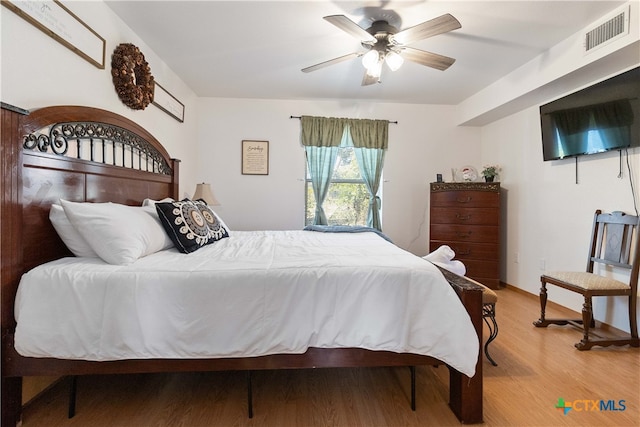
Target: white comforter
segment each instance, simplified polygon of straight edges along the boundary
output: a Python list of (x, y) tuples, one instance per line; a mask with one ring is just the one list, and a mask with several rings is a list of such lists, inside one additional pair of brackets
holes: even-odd
[(469, 317), (454, 291), (432, 264), (397, 247), (373, 233), (323, 233), (308, 231), (276, 231), (246, 232), (234, 231), (231, 236), (188, 255), (169, 249), (145, 257), (128, 266), (109, 265), (96, 258), (65, 258), (37, 267), (23, 276), (18, 291), (15, 310), (17, 323), (14, 348), (23, 356), (104, 361), (122, 359), (239, 357), (286, 353), (303, 353), (310, 347), (330, 348), (348, 347), (416, 353), (432, 356), (473, 377), (479, 349), (478, 339)]

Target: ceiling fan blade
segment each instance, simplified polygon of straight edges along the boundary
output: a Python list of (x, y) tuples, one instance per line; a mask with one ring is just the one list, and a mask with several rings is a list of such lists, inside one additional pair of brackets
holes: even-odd
[(332, 15), (322, 18), (349, 34), (353, 36), (359, 40), (364, 41), (374, 42), (376, 41), (375, 37), (347, 17), (343, 15)]
[(376, 76), (372, 75), (366, 70), (362, 81), (361, 86), (365, 86), (370, 85), (377, 83), (380, 83), (380, 76)]
[(444, 33), (461, 28), (460, 22), (450, 14), (445, 14), (438, 17), (401, 31), (391, 36), (390, 37), (394, 43), (401, 44), (403, 45)]
[(413, 48), (406, 47), (401, 51), (401, 56), (408, 60), (416, 63), (443, 71), (450, 67), (455, 61), (456, 59), (445, 56), (421, 50)]
[(358, 53), (351, 53), (346, 55), (345, 55), (326, 61), (304, 68), (300, 71), (307, 73), (332, 65), (360, 56), (362, 55)]

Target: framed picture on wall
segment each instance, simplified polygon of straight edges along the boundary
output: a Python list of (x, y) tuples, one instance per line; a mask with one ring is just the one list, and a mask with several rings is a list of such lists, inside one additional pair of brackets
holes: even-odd
[(153, 104), (180, 122), (184, 122), (185, 108), (184, 104), (183, 104), (156, 81), (155, 80), (154, 97)]
[(8, 8), (43, 32), (92, 64), (101, 69), (105, 69), (105, 54), (106, 44), (105, 40), (59, 1), (2, 0), (2, 5)]
[(242, 143), (242, 175), (269, 175), (269, 141), (243, 140)]

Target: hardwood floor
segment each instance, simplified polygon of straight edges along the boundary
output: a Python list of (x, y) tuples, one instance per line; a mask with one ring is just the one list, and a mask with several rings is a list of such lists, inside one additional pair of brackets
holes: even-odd
[[(410, 373), (408, 368), (328, 369), (254, 372), (253, 377), (254, 419), (247, 418), (245, 374), (241, 372), (96, 376), (80, 377), (78, 381), (77, 415), (72, 419), (66, 419), (69, 380), (64, 380), (26, 407), (22, 426), (91, 426), (95, 427), (182, 426), (454, 426), (460, 425), (448, 407), (448, 370), (444, 367), (417, 367), (417, 411), (411, 411), (409, 400)], [(597, 348), (581, 353), (572, 346), (581, 338), (580, 332), (572, 327), (533, 328), (532, 322), (540, 316), (537, 298), (509, 289), (498, 290), (497, 318), (500, 330), (497, 338), (490, 346), (490, 351), (498, 366), (484, 362), (484, 420), (488, 426), (640, 426), (640, 348), (621, 347)], [(560, 397), (576, 406), (566, 414), (555, 407)], [(548, 316), (560, 316), (567, 311), (552, 305), (547, 310)], [(609, 410), (599, 411), (590, 401), (607, 401)]]

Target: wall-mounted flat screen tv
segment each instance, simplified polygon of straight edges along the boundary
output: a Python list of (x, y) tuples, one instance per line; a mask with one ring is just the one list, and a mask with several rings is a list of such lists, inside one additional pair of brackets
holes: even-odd
[(543, 154), (544, 161), (553, 160), (640, 146), (640, 67), (638, 67), (564, 97), (540, 106)]

